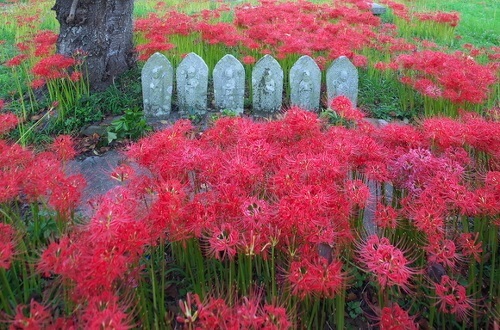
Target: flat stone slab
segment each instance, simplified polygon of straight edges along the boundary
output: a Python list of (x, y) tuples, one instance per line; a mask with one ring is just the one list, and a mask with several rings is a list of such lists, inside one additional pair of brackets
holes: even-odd
[(74, 160), (67, 163), (66, 168), (67, 174), (82, 174), (86, 181), (87, 185), (83, 191), (79, 206), (77, 207), (76, 212), (81, 215), (87, 217), (93, 214), (92, 202), (109, 191), (111, 189), (121, 185), (119, 181), (111, 178), (111, 174), (115, 168), (126, 160), (126, 157), (117, 151), (113, 150), (99, 156), (94, 156), (88, 157), (82, 160)]

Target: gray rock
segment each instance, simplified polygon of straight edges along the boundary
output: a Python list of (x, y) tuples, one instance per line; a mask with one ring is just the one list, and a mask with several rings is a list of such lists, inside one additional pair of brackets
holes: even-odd
[(372, 3), (372, 7), (371, 10), (374, 15), (381, 15), (385, 13), (386, 11), (387, 10), (385, 6), (376, 3)]
[(271, 114), (280, 110), (282, 104), (283, 82), (283, 70), (277, 61), (271, 55), (266, 55), (256, 63), (252, 71), (252, 84), (253, 110), (258, 114)]
[(144, 115), (149, 123), (166, 119), (170, 115), (171, 107), (173, 84), (173, 68), (171, 64), (165, 56), (159, 53), (154, 53), (148, 60), (144, 66), (141, 74), (143, 98), (144, 110)]
[(329, 101), (336, 97), (341, 95), (345, 96), (351, 100), (353, 106), (357, 106), (358, 86), (358, 72), (356, 67), (351, 63), (347, 57), (341, 56), (333, 62), (328, 69), (326, 74), (328, 99)]
[(89, 137), (94, 135), (95, 134), (99, 135), (100, 136), (105, 136), (107, 132), (107, 130), (106, 126), (96, 125), (91, 125), (81, 130), (81, 134)]
[(230, 110), (242, 115), (244, 107), (245, 71), (243, 66), (233, 55), (227, 54), (215, 65), (213, 72), (214, 96), (216, 109), (220, 111), (225, 110)]
[(69, 174), (81, 174), (85, 179), (87, 184), (82, 194), (79, 206), (76, 211), (80, 214), (86, 216), (91, 215), (93, 201), (97, 199), (111, 189), (120, 185), (118, 181), (111, 178), (112, 171), (120, 164), (125, 161), (125, 157), (116, 151), (111, 151), (101, 156), (96, 156), (88, 157), (81, 161), (77, 160), (73, 160), (67, 164), (66, 171)]
[(315, 61), (310, 56), (301, 56), (293, 66), (290, 71), (290, 78), (291, 104), (307, 110), (318, 110), (320, 102), (321, 78), (321, 72)]
[(194, 53), (189, 53), (181, 62), (178, 67), (176, 74), (177, 82), (178, 104), (179, 110), (182, 114), (195, 115), (204, 115), (207, 111), (207, 100), (208, 78), (208, 67), (202, 58)]

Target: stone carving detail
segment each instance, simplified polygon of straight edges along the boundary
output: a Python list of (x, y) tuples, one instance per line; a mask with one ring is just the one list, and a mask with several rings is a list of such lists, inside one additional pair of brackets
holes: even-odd
[(170, 115), (171, 107), (173, 84), (173, 67), (167, 58), (163, 55), (159, 53), (154, 53), (148, 60), (144, 66), (141, 73), (143, 99), (144, 111), (144, 115), (149, 123), (166, 119)]
[(301, 56), (290, 70), (290, 97), (291, 105), (295, 105), (307, 110), (313, 110), (315, 111), (319, 109), (321, 84), (321, 72), (318, 66), (312, 58), (308, 56)]
[(253, 107), (253, 111), (257, 113), (264, 113), (268, 114), (277, 112), (281, 107), (283, 94), (283, 70), (277, 61), (271, 55), (266, 55), (258, 61), (252, 71), (252, 85)]
[(226, 54), (215, 66), (213, 72), (214, 96), (216, 109), (220, 111), (225, 110), (231, 110), (239, 114), (243, 114), (244, 100), (245, 76), (244, 66), (232, 55)]
[[(171, 111), (174, 69), (166, 57), (159, 53), (155, 53), (145, 64), (141, 73), (144, 109), (144, 114), (148, 122), (152, 124), (169, 118)], [(203, 115), (207, 112), (208, 68), (203, 59), (194, 53), (190, 53), (182, 60), (176, 71), (177, 106), (180, 116), (191, 115)], [(253, 66), (251, 83), (253, 103), (252, 112), (259, 116), (274, 114), (281, 109), (283, 96), (283, 71), (278, 62), (271, 55), (266, 55)], [(245, 82), (245, 71), (243, 66), (234, 56), (227, 54), (216, 65), (213, 71), (214, 98), (212, 103), (217, 111), (228, 109), (242, 115), (244, 108)], [(310, 56), (302, 56), (291, 69), (289, 74), (290, 94), (291, 105), (314, 111), (318, 111), (320, 106), (321, 80), (321, 72), (318, 66)], [(333, 62), (326, 72), (326, 85), (328, 100), (340, 95), (348, 97), (356, 107), (358, 92), (358, 72), (356, 68), (347, 57), (343, 56)]]
[(177, 84), (178, 106), (181, 114), (187, 114), (191, 115), (196, 114), (205, 114), (207, 110), (208, 69), (208, 67), (201, 57), (194, 53), (189, 53), (181, 62), (178, 67), (176, 72)]
[(340, 95), (347, 96), (355, 107), (357, 105), (358, 87), (358, 72), (356, 67), (351, 63), (347, 57), (341, 56), (333, 62), (327, 71), (326, 77), (327, 81), (327, 87), (328, 101)]

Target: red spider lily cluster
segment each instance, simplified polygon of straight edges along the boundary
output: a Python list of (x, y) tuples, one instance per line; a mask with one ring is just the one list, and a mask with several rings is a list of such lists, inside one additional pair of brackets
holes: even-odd
[(54, 54), (58, 35), (49, 30), (42, 30), (29, 36), (26, 42), (19, 43), (16, 45), (20, 53), (5, 63), (6, 67), (17, 67), (29, 60), (28, 67), (32, 66), (31, 72), (35, 77), (31, 84), (32, 88), (40, 88), (48, 81), (66, 78), (75, 82), (80, 80), (82, 75), (81, 72), (73, 70), (76, 65), (81, 65), (81, 62), (76, 59), (59, 54)]
[(136, 20), (135, 29), (147, 40), (146, 44), (137, 47), (142, 52), (141, 59), (146, 59), (155, 51), (159, 51), (173, 46), (168, 42), (168, 37), (174, 35), (186, 35), (200, 31), (202, 40), (210, 44), (220, 44), (230, 47), (240, 46), (244, 50), (258, 50), (261, 54), (268, 53), (273, 53), (279, 58), (283, 58), (291, 54), (311, 54), (319, 52), (326, 52), (331, 60), (343, 55), (352, 56), (354, 52), (368, 46), (371, 39), (376, 33), (372, 30), (380, 24), (380, 19), (371, 14), (370, 7), (363, 1), (338, 1), (333, 4), (315, 4), (308, 2), (286, 2), (262, 1), (259, 7), (246, 4), (234, 8), (234, 20), (230, 23), (223, 23), (216, 21), (220, 14), (229, 9), (223, 6), (211, 13), (206, 10), (205, 15), (189, 16), (174, 11), (170, 11), (161, 16), (152, 13), (146, 18)]
[[(62, 162), (69, 159), (68, 157), (74, 155), (74, 151), (67, 137), (60, 136), (53, 147), (59, 151), (59, 155), (49, 152), (35, 153), (16, 144), (12, 144), (0, 139), (0, 181), (2, 185), (0, 189), (0, 203), (7, 203), (14, 200), (23, 199), (31, 202), (38, 201), (49, 205), (62, 215), (67, 216), (75, 209), (80, 197), (83, 179), (80, 175), (67, 176), (63, 170)], [(0, 122), (11, 122), (8, 128), (13, 128), (13, 114), (1, 114)]]
[(338, 96), (332, 100), (330, 104), (330, 108), (336, 112), (339, 116), (347, 120), (355, 121), (356, 122), (361, 120), (365, 115), (358, 109), (353, 106), (349, 98), (342, 96)]
[(399, 55), (395, 60), (399, 67), (404, 73), (409, 73), (401, 78), (402, 82), (412, 86), (422, 94), (431, 98), (442, 98), (447, 99), (455, 103), (482, 103), (487, 99), (490, 87), (496, 82), (496, 78), (491, 68), (477, 63), (471, 58), (462, 53), (448, 54), (441, 52), (428, 50), (414, 53), (410, 55)]
[(222, 299), (209, 298), (207, 302), (202, 302), (198, 295), (188, 294), (186, 300), (179, 301), (179, 305), (181, 310), (181, 315), (177, 317), (177, 321), (185, 327), (195, 327), (198, 329), (255, 329), (289, 329), (292, 323), (288, 319), (285, 308), (267, 304), (261, 307), (259, 297), (250, 298), (244, 298), (238, 305), (230, 306)]
[[(439, 263), (451, 273), (455, 273), (464, 259), (481, 251), (479, 243), (470, 235), (455, 237), (446, 228), (446, 219), (453, 215), (499, 214), (498, 185), (469, 185), (463, 169), (473, 166), (464, 147), (471, 139), (447, 145), (425, 125), (435, 120), (424, 121), (421, 129), (408, 126), (389, 125), (380, 130), (364, 129), (328, 128), (313, 114), (292, 108), (283, 119), (275, 122), (259, 123), (240, 118), (222, 118), (197, 139), (190, 122), (183, 121), (130, 147), (128, 154), (152, 173), (145, 177), (128, 173), (130, 186), (120, 189), (104, 200), (90, 221), (78, 234), (51, 245), (43, 254), (39, 269), (46, 274), (57, 274), (72, 282), (75, 299), (114, 289), (117, 282), (134, 283), (132, 266), (137, 264), (147, 245), (166, 239), (173, 242), (184, 242), (194, 238), (200, 241), (205, 258), (239, 261), (243, 256), (269, 259), (271, 248), (276, 248), (291, 264), (284, 275), (292, 294), (301, 297), (333, 297), (346, 287), (348, 276), (342, 270), (338, 249), (352, 241), (357, 230), (350, 221), (365, 204), (370, 195), (367, 186), (360, 180), (348, 179), (348, 173), (355, 171), (384, 182), (393, 182), (397, 188), (407, 192), (400, 214), (425, 235), (427, 243), (420, 248), (430, 263)], [(386, 239), (371, 235), (359, 248), (360, 260), (367, 272), (372, 273), (382, 287), (395, 285), (409, 291), (410, 282), (420, 272), (411, 266), (412, 261)], [(498, 124), (474, 117), (467, 117), (453, 123), (463, 127), (470, 124), (499, 129)], [(495, 160), (499, 149), (498, 138), (488, 148)], [(320, 244), (331, 246), (327, 255), (318, 254)], [(392, 219), (397, 217), (388, 209), (380, 215)], [(486, 177), (494, 176), (496, 172), (491, 170)], [(442, 144), (443, 148), (429, 149)]]
[(397, 286), (409, 292), (409, 278), (418, 272), (409, 267), (412, 261), (407, 259), (402, 251), (390, 243), (388, 239), (384, 237), (380, 238), (375, 235), (371, 235), (361, 245), (358, 252), (360, 261), (369, 273), (374, 274), (379, 285), (384, 289), (388, 286)]
[(435, 291), (438, 298), (438, 302), (439, 310), (444, 313), (454, 314), (461, 320), (467, 319), (474, 307), (473, 302), (469, 296), (467, 296), (465, 287), (461, 285), (455, 280), (450, 279), (446, 274), (441, 279), (440, 283), (435, 283)]
[[(242, 118), (221, 118), (206, 131), (198, 135), (189, 121), (181, 121), (130, 146), (128, 156), (149, 171), (136, 172), (129, 165), (121, 165), (112, 175), (125, 183), (99, 200), (89, 221), (66, 232), (43, 249), (36, 269), (46, 279), (55, 278), (66, 287), (68, 300), (81, 307), (71, 319), (50, 320), (48, 324), (82, 322), (92, 328), (100, 324), (119, 324), (125, 327), (133, 322), (128, 306), (135, 303), (134, 292), (144, 285), (145, 268), (144, 257), (167, 240), (187, 253), (194, 240), (205, 263), (218, 261), (222, 265), (245, 263), (226, 286), (238, 298), (239, 280), (244, 268), (250, 270), (249, 290), (256, 280), (256, 263), (269, 263), (274, 269), (274, 294), (294, 296), (298, 304), (294, 307), (285, 302), (281, 307), (264, 301), (264, 297), (247, 299), (235, 304), (204, 294), (206, 301), (183, 302), (177, 322), (205, 327), (230, 322), (252, 326), (289, 327), (292, 316), (312, 300), (336, 299), (349, 287), (352, 280), (342, 254), (354, 247), (354, 261), (375, 279), (391, 307), (381, 306), (380, 323), (385, 329), (389, 319), (411, 326), (414, 318), (398, 306), (394, 287), (410, 292), (422, 285), (436, 287), (435, 307), (464, 321), (474, 308), (472, 299), (457, 282), (466, 264), (483, 259), (485, 247), (478, 231), (457, 233), (449, 219), (473, 217), (492, 219), (485, 226), (498, 226), (494, 219), (500, 212), (499, 168), (500, 130), (498, 123), (470, 114), (456, 120), (437, 118), (424, 120), (419, 126), (389, 124), (382, 128), (371, 127), (363, 118), (349, 117), (356, 124), (349, 127), (329, 126), (312, 113), (293, 107), (279, 121), (257, 122)], [(69, 215), (79, 197), (80, 178), (63, 176), (61, 167), (74, 154), (69, 138), (62, 136), (51, 145), (53, 152), (35, 153), (2, 141), (0, 156), (3, 204), (19, 198), (47, 203), (63, 214)], [(357, 220), (370, 199), (376, 201), (375, 221), (383, 231), (352, 244), (363, 230)], [(396, 191), (404, 192), (392, 207), (386, 200), (375, 197), (368, 186), (391, 183)], [(399, 230), (418, 233), (420, 240), (411, 242), (412, 256), (392, 244)], [(2, 262), (6, 270), (14, 253), (13, 234), (2, 240)], [(470, 155), (471, 150), (486, 152), (489, 171), (476, 174), (478, 165)], [(425, 265), (439, 265), (445, 274), (436, 280), (424, 277)], [(33, 318), (33, 305), (29, 315), (21, 306), (15, 322)], [(353, 110), (351, 104), (340, 98), (332, 102)], [(486, 131), (490, 132), (487, 144), (476, 135)]]
[(0, 223), (0, 268), (5, 269), (9, 269), (15, 252), (15, 244), (14, 240), (15, 236), (15, 230), (12, 226), (8, 224)]
[(415, 330), (419, 328), (417, 324), (414, 321), (414, 317), (410, 317), (407, 311), (403, 310), (398, 304), (394, 304), (390, 307), (384, 307), (381, 312), (380, 321), (379, 325), (380, 325), (381, 330)]
[(460, 16), (458, 12), (444, 12), (438, 11), (436, 12), (429, 12), (417, 13), (416, 12), (415, 17), (421, 21), (429, 21), (437, 23), (446, 24), (452, 27), (456, 27), (458, 24), (460, 20)]

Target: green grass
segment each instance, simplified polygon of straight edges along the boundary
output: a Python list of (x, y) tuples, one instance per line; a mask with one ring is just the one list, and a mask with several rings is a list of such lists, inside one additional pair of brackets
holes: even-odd
[(462, 38), (454, 46), (460, 45), (464, 43), (470, 43), (477, 47), (485, 47), (500, 46), (500, 0), (438, 0), (415, 0), (411, 1), (399, 1), (405, 3), (409, 8), (419, 12), (428, 11), (456, 11), (460, 13), (460, 22), (455, 32)]

